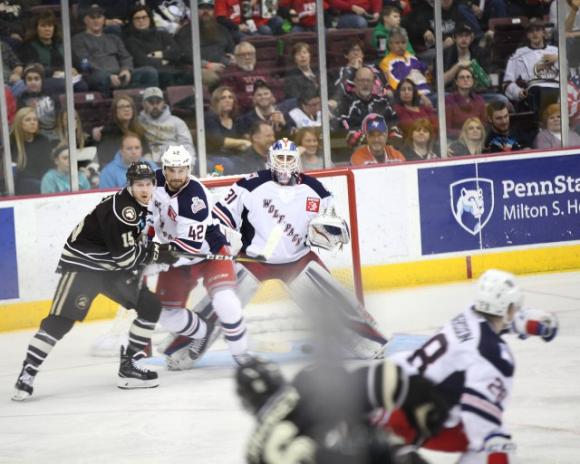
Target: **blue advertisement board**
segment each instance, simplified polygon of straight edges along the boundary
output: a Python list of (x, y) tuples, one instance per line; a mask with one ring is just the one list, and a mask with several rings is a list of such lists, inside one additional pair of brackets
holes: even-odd
[(0, 277), (0, 300), (19, 298), (18, 274), (16, 252), (15, 230), (14, 223), (14, 212), (13, 208), (0, 208)]
[(522, 245), (580, 240), (580, 155), (528, 158), (482, 162), (465, 165), (450, 165), (418, 169), (418, 175), (422, 251), (423, 255), (470, 250), (475, 250)]

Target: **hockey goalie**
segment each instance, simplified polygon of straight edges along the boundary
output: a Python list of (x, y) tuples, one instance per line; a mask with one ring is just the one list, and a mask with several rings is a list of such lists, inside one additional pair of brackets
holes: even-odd
[[(264, 280), (279, 279), (286, 285), (292, 299), (303, 311), (311, 326), (323, 331), (327, 341), (340, 339), (341, 348), (347, 351), (346, 355), (360, 359), (371, 359), (383, 357), (386, 338), (377, 330), (376, 323), (357, 299), (334, 278), (312, 248), (317, 247), (329, 250), (349, 243), (350, 237), (347, 223), (335, 213), (333, 197), (317, 179), (302, 172), (299, 151), (294, 143), (285, 138), (274, 143), (269, 151), (268, 168), (251, 174), (235, 183), (223, 199), (214, 206), (213, 213), (223, 226), (233, 253), (255, 260), (236, 263), (239, 296), (243, 306), (249, 302)], [(203, 352), (188, 352), (170, 355), (182, 360), (182, 369), (190, 368)], [(213, 309), (209, 298), (198, 303), (194, 309), (203, 319), (211, 320)]]

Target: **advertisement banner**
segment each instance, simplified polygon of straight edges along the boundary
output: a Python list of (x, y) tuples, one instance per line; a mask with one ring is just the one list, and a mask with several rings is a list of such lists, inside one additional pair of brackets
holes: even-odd
[(14, 208), (9, 208), (0, 208), (0, 276), (3, 276), (0, 280), (0, 300), (19, 298), (18, 271), (16, 249), (14, 219)]
[(474, 164), (433, 167), (418, 170), (422, 255), (441, 253), (580, 240), (580, 154), (537, 158), (527, 158), (481, 162), (474, 160)]

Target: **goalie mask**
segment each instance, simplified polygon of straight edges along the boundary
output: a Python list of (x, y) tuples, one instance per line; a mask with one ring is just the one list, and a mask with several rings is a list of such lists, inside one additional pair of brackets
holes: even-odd
[(298, 176), (302, 171), (300, 153), (296, 144), (286, 138), (284, 138), (275, 142), (269, 149), (269, 158), (268, 165), (272, 173), (273, 180), (282, 185), (291, 185), (296, 182)]

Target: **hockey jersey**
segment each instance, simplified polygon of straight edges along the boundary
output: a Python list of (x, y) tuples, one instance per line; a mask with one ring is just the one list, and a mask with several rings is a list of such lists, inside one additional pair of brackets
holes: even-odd
[(270, 170), (262, 170), (248, 176), (234, 184), (224, 199), (216, 204), (213, 210), (215, 216), (226, 226), (239, 231), (242, 235), (243, 250), (250, 258), (262, 255), (265, 248), (272, 245), (270, 238), (275, 234), (277, 229), (281, 236), (280, 240), (276, 243), (268, 259), (268, 263), (277, 264), (295, 262), (311, 251), (306, 241), (309, 222), (319, 213), (333, 204), (333, 197), (317, 179), (302, 173), (297, 184), (290, 186), (283, 186), (274, 181)]
[(78, 224), (68, 238), (63, 250), (59, 263), (59, 270), (72, 271), (116, 271), (133, 269), (143, 264), (147, 256), (146, 246), (141, 242), (140, 237), (146, 223), (147, 209), (136, 201), (126, 188), (114, 194), (107, 196)]
[(455, 317), (421, 347), (410, 355), (406, 353), (399, 353), (393, 356), (409, 374), (419, 373), (436, 384), (452, 408), (446, 426), (453, 427), (461, 422), (468, 440), (470, 450), (479, 450), (487, 437), (492, 434), (507, 435), (503, 425), (503, 413), (511, 393), (515, 366), (512, 354), (507, 344), (492, 328), (486, 319), (471, 309), (467, 309)]
[[(157, 184), (154, 192), (150, 216), (147, 221), (154, 229), (157, 240), (162, 243), (173, 243), (183, 251), (195, 254), (202, 254), (217, 253), (221, 247), (227, 244), (227, 240), (219, 230), (219, 225), (215, 224), (211, 214), (212, 205), (211, 195), (208, 191), (199, 181), (192, 177), (179, 191), (173, 192), (168, 189), (162, 170), (156, 170), (156, 177)], [(191, 264), (202, 260), (198, 258), (194, 260), (181, 260), (177, 264)]]

